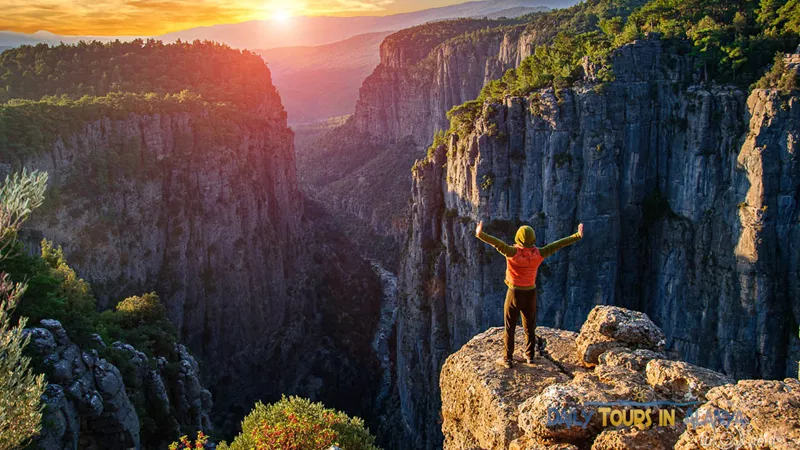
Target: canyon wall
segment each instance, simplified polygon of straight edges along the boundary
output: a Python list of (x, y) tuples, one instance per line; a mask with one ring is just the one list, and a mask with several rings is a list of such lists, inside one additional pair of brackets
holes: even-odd
[(33, 243), (44, 237), (63, 247), (68, 260), (82, 278), (91, 283), (102, 308), (109, 308), (130, 295), (157, 291), (182, 340), (199, 360), (203, 377), (215, 399), (215, 421), (230, 430), (257, 400), (273, 401), (285, 393), (303, 395), (351, 413), (369, 417), (373, 395), (378, 386), (379, 366), (370, 346), (378, 319), (381, 295), (380, 282), (369, 263), (351, 251), (350, 244), (315, 204), (305, 201), (297, 187), (292, 131), (286, 126), (286, 116), (274, 87), (257, 108), (228, 115), (213, 109), (120, 114), (83, 121), (73, 131), (60, 133), (49, 151), (30, 154), (12, 164), (49, 172), (51, 182), (46, 205), (34, 215), (26, 232)]
[(446, 114), (452, 107), (474, 99), (488, 81), (499, 78), (531, 54), (536, 44), (552, 36), (551, 31), (531, 30), (524, 24), (511, 25), (503, 21), (465, 21), (456, 25), (428, 24), (391, 35), (381, 44), (381, 63), (362, 85), (355, 112), (344, 125), (322, 137), (313, 145), (298, 150), (298, 168), (301, 184), (312, 197), (325, 201), (329, 210), (346, 221), (363, 224), (359, 231), (377, 234), (382, 239), (390, 238), (395, 243), (380, 255), (391, 265), (397, 265), (397, 255), (408, 226), (407, 208), (411, 186), (411, 176), (408, 171), (414, 160), (423, 157), (436, 131), (450, 128)]
[[(435, 131), (450, 128), (445, 114), (454, 106), (476, 98), (486, 83), (502, 77), (507, 70), (515, 67), (532, 52), (536, 34), (526, 31), (525, 25), (501, 27), (493, 27), (455, 37), (431, 49), (419, 45), (413, 40), (408, 42), (389, 36), (381, 46), (381, 63), (364, 82), (351, 122), (357, 132), (373, 135), (384, 142), (394, 142), (410, 136), (416, 149), (427, 148)], [(405, 151), (415, 151), (413, 147)]]
[(720, 370), (736, 378), (755, 377), (776, 378), (796, 374), (797, 343), (800, 237), (800, 169), (796, 158), (800, 113), (797, 97), (768, 90), (743, 91), (725, 86), (708, 88), (693, 84), (693, 61), (657, 40), (635, 42), (616, 51), (613, 57), (614, 82), (599, 84), (589, 78), (569, 90), (541, 90), (526, 98), (507, 97), (502, 104), (487, 104), (471, 135), (452, 138), (415, 167), (410, 236), (402, 263), (397, 343), (399, 392), (404, 426), (415, 431), (414, 448), (437, 448), (442, 439), (436, 419), (440, 409), (437, 378), (446, 357), (480, 331), (502, 323), (504, 257), (473, 237), (476, 222), (486, 221), (486, 231), (509, 242), (521, 223), (534, 226), (540, 246), (575, 232), (579, 223), (587, 224), (584, 240), (548, 259), (539, 271), (539, 325), (575, 330), (595, 305), (612, 304), (646, 312), (666, 333), (667, 351), (695, 364)]

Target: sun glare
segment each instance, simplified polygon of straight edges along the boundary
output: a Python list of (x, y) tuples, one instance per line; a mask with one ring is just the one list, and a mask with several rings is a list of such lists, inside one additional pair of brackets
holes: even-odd
[(284, 23), (289, 21), (293, 16), (292, 11), (291, 11), (287, 9), (277, 9), (273, 14), (273, 19), (279, 22), (283, 22)]

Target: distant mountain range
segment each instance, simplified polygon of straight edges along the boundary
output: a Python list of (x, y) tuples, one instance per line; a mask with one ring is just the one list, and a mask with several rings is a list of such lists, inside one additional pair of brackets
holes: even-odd
[(298, 16), (285, 23), (269, 20), (196, 28), (164, 35), (163, 39), (168, 41), (180, 39), (184, 40), (205, 39), (223, 42), (237, 48), (271, 48), (289, 46), (313, 46), (337, 42), (357, 35), (403, 29), (428, 22), (463, 17), (482, 17), (521, 7), (529, 8), (538, 7), (543, 11), (548, 7), (567, 6), (575, 1), (553, 0), (494, 0), (472, 2), (408, 13), (385, 16), (340, 17), (318, 16)]
[[(358, 35), (402, 29), (432, 21), (464, 17), (514, 17), (551, 8), (573, 5), (576, 0), (492, 0), (470, 2), (449, 6), (387, 16), (332, 17), (328, 16), (298, 16), (285, 23), (272, 20), (251, 21), (234, 24), (224, 24), (190, 29), (154, 37), (167, 41), (183, 40), (192, 41), (197, 39), (221, 42), (237, 48), (262, 49), (296, 46), (317, 46), (341, 41)], [(6, 31), (0, 31), (0, 47), (15, 47), (21, 45), (43, 43), (54, 45), (60, 43), (75, 43), (81, 40), (129, 40), (137, 38), (130, 36), (70, 36), (53, 34), (47, 31), (39, 31), (29, 34)]]
[[(316, 46), (302, 46), (284, 47), (265, 50), (255, 50), (268, 64), (272, 72), (274, 83), (288, 112), (290, 124), (310, 123), (353, 113), (361, 84), (380, 62), (379, 48), (383, 39), (394, 31), (383, 31), (358, 35), (338, 42)], [(399, 15), (401, 20), (407, 20), (407, 16), (431, 18), (441, 16), (445, 11), (469, 14), (473, 17), (487, 17), (493, 19), (504, 17), (512, 18), (548, 9), (540, 6), (517, 6), (509, 8), (503, 7), (524, 2), (502, 1), (498, 2), (477, 2), (436, 9), (415, 13)], [(490, 8), (504, 8), (490, 13)], [(395, 24), (399, 16), (392, 16)]]
[(93, 41), (95, 40), (105, 42), (112, 41), (117, 39), (124, 40), (132, 40), (137, 38), (137, 36), (83, 36), (61, 35), (41, 30), (31, 34), (8, 31), (0, 31), (0, 49), (10, 48), (25, 45), (35, 45), (41, 43), (52, 45), (57, 45), (60, 43), (72, 44), (82, 41)]
[(313, 122), (352, 113), (354, 109), (360, 87), (363, 81), (380, 62), (379, 51), (381, 41), (392, 32), (381, 32), (359, 35), (340, 42), (320, 46), (288, 47), (257, 51), (268, 64), (273, 76), (273, 81), (279, 92), (292, 124)]

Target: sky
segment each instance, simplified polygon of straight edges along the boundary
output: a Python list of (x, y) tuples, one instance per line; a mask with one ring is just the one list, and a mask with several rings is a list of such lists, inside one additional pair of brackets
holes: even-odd
[(0, 0), (0, 30), (30, 33), (41, 30), (67, 35), (96, 36), (108, 35), (121, 36), (153, 36), (194, 27), (275, 18), (286, 20), (295, 15), (330, 15), (345, 16), (368, 15), (387, 15), (461, 3), (468, 0), (21, 0)]

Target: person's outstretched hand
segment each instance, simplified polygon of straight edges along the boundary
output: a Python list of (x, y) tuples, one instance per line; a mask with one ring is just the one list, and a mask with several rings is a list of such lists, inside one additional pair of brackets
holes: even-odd
[(482, 232), (483, 227), (483, 223), (481, 220), (477, 225), (475, 233), (476, 237), (480, 235)]
[(578, 234), (580, 238), (583, 238), (584, 233), (584, 224), (580, 223), (578, 229)]

